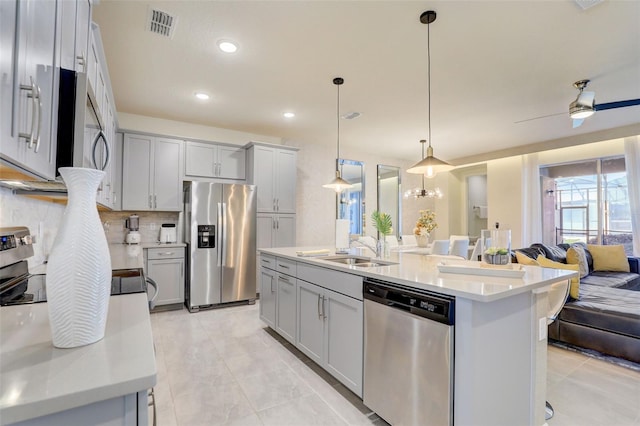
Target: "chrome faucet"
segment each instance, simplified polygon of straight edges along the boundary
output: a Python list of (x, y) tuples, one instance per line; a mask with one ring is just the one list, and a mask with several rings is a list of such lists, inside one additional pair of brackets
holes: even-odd
[(355, 243), (356, 243), (369, 249), (374, 253), (376, 258), (381, 258), (382, 254), (382, 248), (379, 241), (374, 239), (375, 243), (375, 246), (372, 246), (358, 239), (354, 239), (350, 241), (350, 247)]

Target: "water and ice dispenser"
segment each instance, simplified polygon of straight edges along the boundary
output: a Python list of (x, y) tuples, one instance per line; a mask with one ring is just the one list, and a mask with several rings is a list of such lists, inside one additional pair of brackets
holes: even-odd
[(215, 225), (198, 225), (197, 230), (197, 248), (215, 248), (216, 234), (215, 236), (216, 229)]

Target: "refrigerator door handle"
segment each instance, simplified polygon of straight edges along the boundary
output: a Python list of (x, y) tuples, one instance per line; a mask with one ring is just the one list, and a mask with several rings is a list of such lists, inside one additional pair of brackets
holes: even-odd
[(222, 234), (223, 230), (222, 203), (217, 203), (217, 265), (218, 267), (222, 266), (222, 246), (223, 238)]
[(222, 225), (221, 229), (222, 239), (221, 249), (222, 257), (222, 265), (226, 265), (226, 258), (227, 250), (226, 251), (227, 240), (226, 242), (227, 236), (226, 230), (227, 224), (227, 220), (226, 216), (227, 212), (227, 204), (222, 202)]

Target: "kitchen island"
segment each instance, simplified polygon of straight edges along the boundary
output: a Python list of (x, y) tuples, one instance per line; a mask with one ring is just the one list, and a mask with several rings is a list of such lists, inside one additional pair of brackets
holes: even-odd
[[(438, 264), (441, 260), (409, 253), (394, 253), (386, 260), (392, 264), (363, 267), (334, 262), (328, 257), (301, 257), (296, 253), (320, 249), (316, 247), (302, 248), (276, 248), (260, 250), (261, 317), (270, 326), (358, 395), (362, 397), (363, 367), (363, 280), (368, 277), (408, 289), (455, 298), (455, 322), (451, 373), (453, 377), (452, 416), (454, 425), (545, 425), (547, 314), (549, 307), (547, 293), (551, 285), (576, 276), (575, 272), (525, 266), (523, 277), (514, 278), (446, 273), (439, 272)], [(390, 358), (388, 368), (389, 377), (399, 368), (410, 366), (395, 365)], [(325, 335), (321, 344), (314, 340), (312, 332)], [(323, 325), (317, 326), (313, 322), (317, 317)], [(397, 398), (393, 391), (389, 391), (389, 398)], [(465, 262), (467, 266), (480, 266), (472, 262)], [(406, 389), (407, 398), (412, 390)]]
[[(104, 338), (94, 344), (70, 349), (55, 348), (52, 344), (47, 302), (0, 307), (0, 424), (41, 425), (63, 424), (68, 425), (106, 424), (134, 425), (147, 423), (147, 393), (156, 383), (156, 367), (147, 293), (113, 295), (109, 300), (109, 308)], [(112, 268), (116, 270), (129, 269), (143, 269), (143, 256), (140, 247), (113, 243), (110, 247)], [(44, 266), (39, 272), (46, 273)]]

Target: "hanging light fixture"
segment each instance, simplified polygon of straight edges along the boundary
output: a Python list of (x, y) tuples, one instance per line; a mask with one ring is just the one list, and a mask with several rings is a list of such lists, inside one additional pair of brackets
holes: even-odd
[[(443, 198), (443, 194), (439, 188), (431, 189), (425, 189), (425, 176), (426, 175), (422, 174), (422, 184), (421, 188), (416, 188), (409, 190), (404, 193), (404, 198), (415, 198), (417, 199), (422, 197), (429, 198), (436, 198), (440, 199)], [(422, 155), (424, 158), (424, 146), (427, 140), (420, 140), (422, 147)]]
[(343, 78), (338, 77), (333, 79), (333, 84), (337, 86), (337, 146), (336, 169), (335, 174), (336, 176), (334, 180), (327, 184), (323, 185), (324, 188), (333, 189), (337, 193), (341, 192), (345, 189), (350, 188), (353, 186), (347, 181), (341, 178), (341, 173), (339, 168), (340, 150), (340, 87), (344, 82)]
[(436, 17), (436, 11), (425, 11), (420, 16), (420, 22), (427, 25), (427, 41), (428, 63), (428, 139), (429, 145), (427, 149), (427, 156), (407, 170), (407, 173), (422, 174), (428, 178), (432, 178), (439, 172), (448, 171), (454, 167), (449, 164), (433, 156), (433, 149), (431, 145), (431, 119), (430, 115), (431, 111), (431, 103), (430, 90), (431, 86), (430, 79), (431, 75), (430, 66), (430, 44), (429, 25), (435, 21)]

